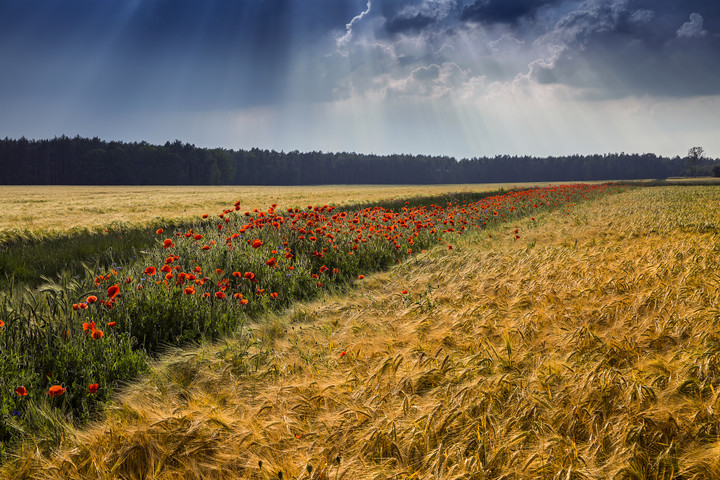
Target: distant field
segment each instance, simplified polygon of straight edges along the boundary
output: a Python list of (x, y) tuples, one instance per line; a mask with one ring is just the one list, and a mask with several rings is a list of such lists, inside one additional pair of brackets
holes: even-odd
[(158, 218), (180, 220), (208, 213), (215, 214), (239, 200), (243, 209), (266, 208), (275, 202), (282, 208), (322, 204), (348, 205), (352, 203), (369, 202), (397, 198), (438, 195), (451, 192), (479, 192), (518, 187), (530, 187), (536, 184), (512, 184), (432, 185), (412, 185), (390, 186), (386, 185), (332, 186), (225, 186), (221, 187), (209, 186), (0, 186), (0, 240), (4, 232), (28, 230), (36, 232), (51, 230), (58, 231), (76, 228), (99, 229), (116, 222), (146, 224)]

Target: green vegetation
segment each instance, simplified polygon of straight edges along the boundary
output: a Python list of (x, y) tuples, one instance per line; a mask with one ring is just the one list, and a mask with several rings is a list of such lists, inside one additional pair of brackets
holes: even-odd
[(234, 150), (200, 148), (178, 141), (160, 146), (146, 143), (105, 142), (99, 139), (70, 138), (64, 136), (50, 140), (0, 139), (0, 169), (3, 173), (0, 182), (9, 185), (321, 185), (356, 184), (433, 184), (580, 181), (659, 178), (686, 174), (689, 167), (693, 175), (708, 174), (715, 161), (707, 158), (694, 159), (690, 165), (680, 157), (668, 158), (649, 153), (639, 154), (618, 153), (540, 157), (499, 155), (494, 157), (477, 157), (459, 160), (450, 156), (357, 154), (353, 152), (280, 152), (254, 148), (250, 150)]

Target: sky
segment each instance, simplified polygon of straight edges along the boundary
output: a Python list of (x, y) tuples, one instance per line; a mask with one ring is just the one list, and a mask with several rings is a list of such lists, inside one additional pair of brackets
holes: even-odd
[(1, 0), (0, 5), (0, 137), (40, 139), (64, 135), (158, 144), (177, 139), (204, 148), (346, 151), (383, 154), (402, 153), (468, 157), (503, 155), (554, 155), (626, 152), (684, 156), (690, 147), (702, 146), (710, 157), (720, 157), (720, 0)]

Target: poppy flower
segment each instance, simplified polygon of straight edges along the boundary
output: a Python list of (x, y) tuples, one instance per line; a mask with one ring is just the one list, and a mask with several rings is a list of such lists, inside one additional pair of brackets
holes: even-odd
[(203, 292), (203, 298), (206, 298), (210, 297), (210, 293), (209, 292), (205, 292), (204, 294)]
[(202, 217), (204, 219), (206, 219), (210, 216), (207, 214), (203, 214)]
[(401, 292), (403, 295), (408, 294), (408, 290), (404, 290)]
[(171, 272), (172, 269), (173, 268), (168, 265), (164, 265), (161, 269), (161, 270), (163, 273), (167, 273)]
[(235, 298), (239, 300), (243, 298), (243, 295), (240, 293), (236, 293), (232, 296)]
[(167, 249), (173, 247), (174, 245), (172, 241), (172, 239), (165, 239), (163, 242), (163, 248)]
[(194, 286), (191, 286), (184, 289), (184, 294), (189, 295), (195, 294), (195, 290)]
[(15, 391), (19, 396), (27, 396), (28, 394), (26, 387), (22, 386), (20, 386), (16, 388)]
[(0, 328), (5, 326), (5, 322), (1, 320), (0, 321)]
[(277, 262), (275, 258), (276, 257), (272, 257), (271, 259), (266, 262), (267, 265), (274, 268), (275, 267), (277, 266)]
[(87, 309), (88, 307), (87, 303), (83, 302), (84, 303), (79, 304), (79, 308), (82, 309)]
[(163, 233), (163, 229), (161, 228), (160, 228), (156, 230), (156, 234), (159, 235)]
[(240, 302), (242, 305), (246, 305), (248, 302), (248, 300), (246, 299), (241, 299)]
[(116, 326), (116, 322), (114, 321), (108, 322), (108, 327), (113, 328)]
[(91, 335), (93, 339), (100, 339), (104, 335), (102, 331), (100, 330), (94, 330)]
[(261, 240), (257, 239), (252, 242), (252, 246), (255, 250), (256, 249), (263, 245), (263, 243)]
[(107, 289), (107, 296), (112, 299), (116, 297), (119, 293), (120, 289), (118, 284), (111, 286)]
[(88, 387), (88, 393), (92, 394), (96, 394), (99, 388), (99, 384), (95, 383), (94, 384), (90, 384)]
[(216, 273), (218, 274), (222, 274), (223, 272), (223, 270), (219, 268), (217, 270), (216, 268)]
[(195, 234), (193, 238), (196, 240), (200, 240), (200, 239), (204, 238), (203, 235), (199, 234)]
[(193, 271), (196, 273), (201, 273), (201, 267), (197, 266), (195, 267), (194, 267)]
[(364, 279), (364, 275), (358, 275), (358, 279), (362, 279), (360, 280)]
[(91, 295), (87, 297), (86, 302), (89, 304), (91, 304), (97, 301), (98, 299), (96, 296), (92, 295)]
[(226, 294), (224, 292), (220, 291), (214, 293), (215, 297), (219, 299), (223, 299), (226, 298)]
[(65, 393), (66, 389), (59, 385), (55, 385), (50, 387), (51, 388), (45, 393), (51, 397), (55, 397), (63, 395)]
[(201, 246), (202, 250), (207, 250), (211, 249), (211, 246), (207, 245), (204, 245), (202, 248)]
[(157, 273), (157, 269), (153, 266), (152, 266), (145, 268), (144, 272), (146, 275), (151, 276), (155, 275)]
[(341, 352), (339, 356), (342, 357), (348, 354), (346, 353), (348, 352), (344, 351), (342, 352)]

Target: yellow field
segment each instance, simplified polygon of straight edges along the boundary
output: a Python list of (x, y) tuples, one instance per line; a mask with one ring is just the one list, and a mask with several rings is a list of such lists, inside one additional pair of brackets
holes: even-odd
[(392, 186), (305, 186), (299, 187), (225, 186), (221, 187), (205, 186), (117, 186), (0, 186), (0, 232), (11, 230), (28, 230), (33, 231), (52, 230), (56, 231), (77, 228), (103, 228), (115, 222), (146, 224), (160, 218), (173, 220), (186, 219), (207, 213), (216, 214), (239, 200), (243, 209), (266, 208), (275, 202), (283, 208), (323, 204), (344, 205), (361, 202), (371, 202), (393, 198), (407, 198), (421, 196), (438, 195), (451, 192), (475, 192), (490, 191), (505, 188), (534, 186), (530, 184), (476, 184), (472, 185)]
[[(255, 358), (237, 357), (232, 340), (166, 356), (146, 380), (129, 387), (103, 422), (84, 431), (65, 430), (64, 451), (46, 458), (32, 444), (4, 473), (10, 478), (85, 479), (89, 478), (416, 479), (547, 478), (720, 479), (720, 190), (716, 187), (662, 187), (637, 189), (578, 206), (576, 211), (550, 213), (491, 233), (457, 238), (453, 249), (436, 248), (385, 273), (369, 276), (345, 297), (329, 297), (251, 326), (258, 340)], [(513, 228), (519, 228), (520, 240), (513, 240)]]

